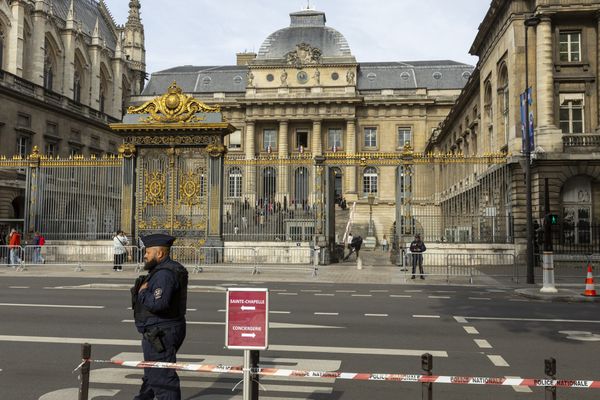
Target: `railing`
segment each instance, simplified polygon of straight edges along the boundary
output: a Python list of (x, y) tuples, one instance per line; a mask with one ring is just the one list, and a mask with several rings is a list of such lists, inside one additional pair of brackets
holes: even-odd
[[(578, 226), (563, 224), (562, 225), (552, 226), (552, 232), (553, 252), (559, 254), (587, 254), (600, 253), (600, 224), (579, 223)], [(538, 247), (542, 250), (544, 241), (542, 230), (538, 238)]]
[(563, 135), (563, 145), (565, 148), (582, 147), (600, 147), (600, 135), (595, 134), (578, 134), (574, 135)]

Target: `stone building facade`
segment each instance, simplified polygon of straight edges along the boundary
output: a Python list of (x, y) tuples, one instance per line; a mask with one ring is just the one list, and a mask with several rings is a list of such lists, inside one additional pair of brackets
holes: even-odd
[[(0, 114), (0, 156), (27, 156), (36, 145), (42, 155), (65, 158), (77, 154), (100, 156), (107, 153), (116, 154), (120, 139), (108, 128), (108, 123), (120, 121), (130, 97), (141, 93), (145, 78), (145, 59), (144, 28), (141, 22), (139, 0), (129, 1), (129, 17), (124, 25), (117, 25), (103, 1), (86, 0), (0, 0)], [(16, 226), (23, 217), (23, 176), (18, 172), (0, 171), (0, 219)]]
[[(219, 104), (225, 116), (239, 130), (226, 138), (230, 159), (257, 159), (271, 156), (279, 160), (291, 160), (301, 157), (317, 157), (327, 153), (350, 154), (400, 152), (407, 143), (422, 153), (432, 132), (444, 120), (471, 74), (474, 67), (453, 61), (379, 62), (357, 62), (343, 34), (326, 25), (325, 13), (313, 10), (303, 10), (290, 14), (291, 24), (267, 37), (257, 53), (242, 53), (237, 55), (237, 65), (223, 66), (181, 66), (154, 73), (141, 96), (136, 96), (133, 101), (140, 103), (164, 92), (174, 80), (187, 93), (210, 104)], [(397, 166), (372, 166), (368, 164), (340, 167), (336, 176), (336, 197), (344, 197), (348, 203), (357, 202), (356, 223), (367, 224), (369, 217), (368, 194), (376, 195), (373, 217), (378, 238), (389, 233), (395, 218)], [(298, 183), (304, 173), (314, 176), (311, 170), (289, 166), (273, 170), (276, 176), (266, 177), (265, 172), (235, 167), (226, 168), (226, 203), (243, 198), (254, 204), (274, 196), (277, 202), (306, 203), (306, 194), (314, 191), (314, 182), (311, 178), (304, 184)], [(273, 186), (268, 188), (267, 177)]]
[[(526, 49), (528, 62), (528, 82), (532, 90), (532, 108), (535, 131), (531, 157), (533, 219), (543, 223), (546, 180), (548, 182), (550, 213), (559, 215), (560, 223), (553, 241), (564, 246), (597, 246), (600, 221), (600, 4), (594, 1), (557, 0), (549, 1), (494, 0), (481, 25), (470, 51), (479, 61), (474, 72), (454, 107), (439, 130), (429, 140), (426, 150), (469, 154), (503, 151), (509, 152), (509, 179), (502, 184), (510, 194), (508, 202), (499, 201), (493, 207), (504, 207), (514, 218), (514, 234), (520, 251), (526, 246), (526, 186), (524, 177), (525, 141), (522, 134), (520, 96), (526, 89)], [(466, 207), (480, 207), (486, 200), (467, 188), (475, 180), (479, 183), (485, 174), (478, 175), (471, 168), (452, 178), (449, 185), (439, 181), (437, 190), (444, 193), (446, 201), (456, 203), (458, 211), (467, 212)], [(456, 184), (464, 185), (465, 190), (456, 190)]]

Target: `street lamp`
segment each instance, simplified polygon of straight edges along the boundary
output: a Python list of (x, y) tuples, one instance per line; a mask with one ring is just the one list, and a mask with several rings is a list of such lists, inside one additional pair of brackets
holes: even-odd
[(372, 192), (370, 192), (367, 198), (369, 206), (370, 213), (369, 218), (369, 222), (368, 237), (372, 237), (373, 235), (373, 230), (372, 211), (372, 207), (374, 203), (375, 199), (375, 194)]
[(529, 109), (529, 79), (528, 56), (528, 33), (529, 27), (536, 27), (542, 20), (536, 16), (532, 16), (524, 20), (525, 32), (525, 103), (526, 125), (524, 129), (525, 141), (525, 166), (526, 188), (526, 218), (527, 254), (527, 284), (535, 284), (534, 267), (534, 258), (533, 239), (534, 241), (533, 222), (532, 192), (531, 169), (531, 150), (530, 125), (531, 123)]

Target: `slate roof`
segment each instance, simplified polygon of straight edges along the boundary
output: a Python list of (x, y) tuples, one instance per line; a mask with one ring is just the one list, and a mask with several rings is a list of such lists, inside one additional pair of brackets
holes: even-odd
[[(116, 37), (113, 29), (115, 24), (112, 20), (105, 17), (101, 10), (101, 6), (96, 0), (75, 0), (74, 4), (75, 12), (75, 20), (79, 21), (83, 24), (82, 28), (83, 32), (91, 37), (95, 27), (96, 21), (98, 19), (101, 38), (105, 40), (108, 48), (115, 51), (116, 45)], [(71, 0), (51, 0), (52, 10), (55, 16), (66, 22), (70, 6)]]
[(347, 41), (343, 35), (335, 29), (325, 26), (326, 18), (323, 12), (311, 10), (305, 10), (290, 14), (291, 21), (290, 26), (279, 30), (268, 36), (260, 47), (256, 60), (280, 59), (284, 58), (287, 53), (296, 50), (296, 45), (302, 43), (306, 43), (321, 50), (323, 57), (351, 57), (352, 55)]
[[(378, 90), (389, 89), (393, 90), (426, 88), (430, 90), (441, 89), (462, 89), (475, 67), (454, 61), (444, 60), (437, 61), (395, 62), (358, 63), (359, 70), (357, 82), (358, 91)], [(187, 93), (244, 93), (247, 85), (247, 66), (192, 66), (188, 65), (176, 67), (153, 73), (142, 95), (159, 95), (165, 93), (169, 85), (174, 81)]]

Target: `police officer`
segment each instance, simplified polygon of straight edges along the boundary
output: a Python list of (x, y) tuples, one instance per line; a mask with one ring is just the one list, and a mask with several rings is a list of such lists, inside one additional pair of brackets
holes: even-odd
[[(149, 274), (138, 277), (131, 291), (135, 323), (138, 331), (143, 334), (142, 347), (145, 361), (176, 362), (176, 354), (183, 342), (186, 334), (186, 324), (185, 317), (187, 298), (188, 272), (182, 265), (170, 259), (170, 250), (175, 238), (169, 235), (155, 234), (141, 238), (145, 246), (144, 268)], [(160, 400), (181, 400), (179, 377), (174, 369), (161, 369), (145, 368), (142, 386), (139, 393), (133, 400), (152, 400), (156, 398)]]

